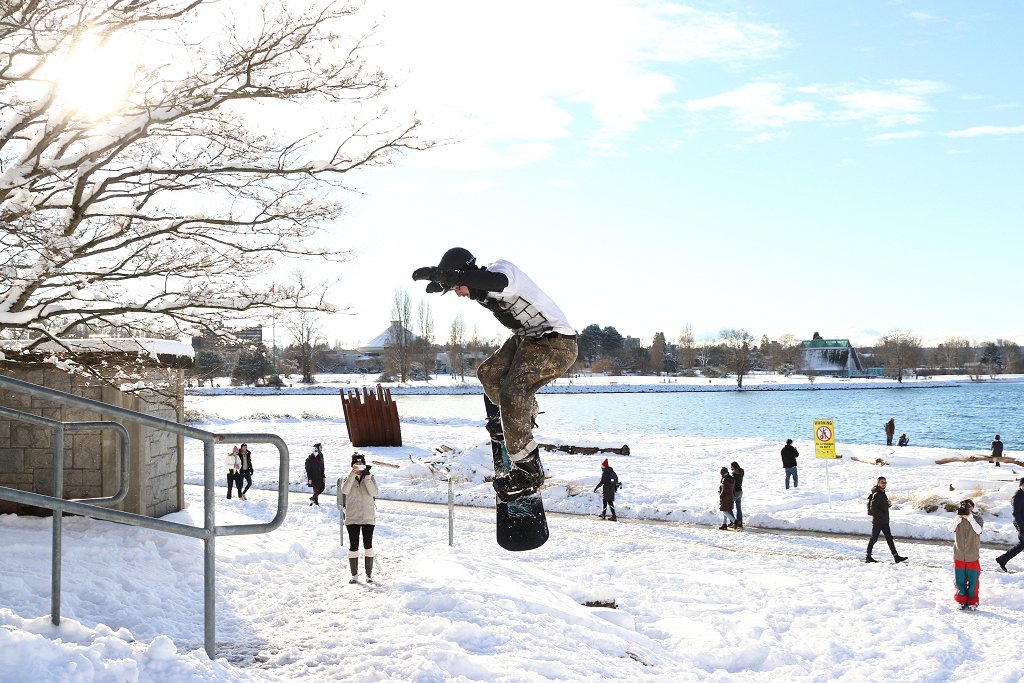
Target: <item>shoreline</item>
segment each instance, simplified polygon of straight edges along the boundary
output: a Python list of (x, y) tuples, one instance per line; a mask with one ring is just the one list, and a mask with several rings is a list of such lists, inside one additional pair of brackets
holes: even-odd
[[(900, 383), (878, 380), (859, 381), (847, 380), (807, 383), (788, 382), (784, 383), (767, 382), (738, 387), (734, 384), (656, 383), (605, 382), (599, 383), (575, 383), (571, 380), (560, 379), (555, 383), (542, 387), (538, 393), (545, 394), (676, 393), (723, 392), (828, 391), (879, 390), (935, 388), (957, 388), (961, 386), (986, 383), (1021, 383), (1022, 379), (1002, 380), (918, 380)], [(374, 390), (378, 382), (357, 383), (321, 384), (285, 387), (191, 387), (185, 389), (185, 396), (243, 395), (248, 396), (326, 395), (337, 395), (346, 390)], [(450, 384), (417, 386), (380, 384), (394, 396), (405, 395), (479, 395), (483, 393), (480, 384)]]

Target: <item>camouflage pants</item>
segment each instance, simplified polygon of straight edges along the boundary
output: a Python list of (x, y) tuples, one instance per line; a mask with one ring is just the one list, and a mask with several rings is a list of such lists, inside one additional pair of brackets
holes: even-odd
[(535, 338), (513, 336), (479, 366), (477, 373), (487, 398), (499, 407), (506, 448), (512, 460), (520, 460), (537, 447), (533, 439), (532, 424), (536, 392), (543, 386), (565, 373), (576, 360), (578, 351), (575, 337), (558, 336)]

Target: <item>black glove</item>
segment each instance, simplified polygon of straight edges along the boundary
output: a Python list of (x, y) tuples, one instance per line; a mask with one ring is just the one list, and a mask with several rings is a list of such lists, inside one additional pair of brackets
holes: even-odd
[(363, 474), (364, 476), (369, 474), (371, 469), (371, 465), (367, 465), (364, 467)]
[(437, 280), (436, 276), (439, 270), (437, 267), (430, 266), (418, 268), (413, 272), (412, 277), (413, 281), (424, 280)]
[(622, 482), (618, 483), (616, 488), (619, 489), (623, 488), (622, 487)]

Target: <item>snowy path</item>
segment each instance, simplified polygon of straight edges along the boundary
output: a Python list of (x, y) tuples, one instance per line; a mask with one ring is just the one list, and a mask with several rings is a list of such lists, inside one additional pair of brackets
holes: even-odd
[[(338, 510), (332, 505), (310, 507), (295, 493), (284, 527), (266, 536), (221, 538), (217, 543), (218, 662), (209, 662), (202, 653), (201, 554), (198, 542), (77, 518), (65, 522), (65, 622), (59, 630), (29, 616), (48, 614), (48, 520), (0, 518), (0, 535), (14, 552), (0, 554), (0, 575), (13, 578), (0, 587), (0, 602), (24, 620), (0, 608), (0, 663), (20, 667), (19, 652), (40, 660), (38, 649), (14, 645), (3, 624), (20, 625), (22, 634), (38, 633), (51, 662), (76, 662), (89, 655), (112, 672), (129, 657), (138, 677), (53, 675), (42, 679), (26, 663), (11, 680), (139, 680), (184, 681), (409, 680), (854, 681), (891, 679), (908, 681), (1017, 680), (1019, 653), (1004, 639), (1019, 627), (1024, 601), (1020, 574), (993, 573), (995, 549), (983, 549), (982, 611), (964, 614), (953, 608), (949, 545), (896, 540), (909, 563), (864, 565), (864, 537), (718, 531), (714, 528), (670, 523), (607, 523), (590, 516), (552, 515), (552, 540), (537, 552), (506, 554), (493, 542), (493, 509), (457, 508), (454, 549), (447, 546), (447, 508), (419, 503), (379, 501), (377, 586), (349, 585), (346, 552), (339, 545)], [(218, 523), (263, 519), (273, 515), (273, 494), (254, 491), (247, 503), (217, 499)], [(200, 518), (200, 490), (189, 486), (187, 517)], [(583, 601), (614, 601), (619, 609), (583, 607)], [(180, 654), (169, 653), (160, 635), (170, 637)]]

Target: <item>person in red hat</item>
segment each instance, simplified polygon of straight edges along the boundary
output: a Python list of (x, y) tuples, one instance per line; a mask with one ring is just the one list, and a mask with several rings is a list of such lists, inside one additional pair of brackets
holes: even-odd
[[(602, 463), (602, 476), (600, 481), (595, 487), (594, 492), (597, 492), (598, 488), (602, 488), (603, 500), (602, 512), (599, 517), (611, 521), (617, 521), (614, 503), (615, 493), (621, 486), (616, 473), (610, 465), (607, 458)], [(610, 507), (611, 514), (609, 518), (605, 515)]]

